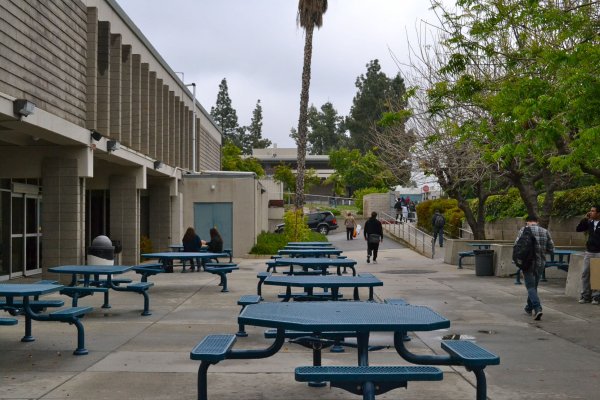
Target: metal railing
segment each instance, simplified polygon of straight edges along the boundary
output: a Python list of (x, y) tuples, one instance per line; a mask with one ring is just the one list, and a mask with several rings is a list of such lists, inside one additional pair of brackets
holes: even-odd
[[(309, 194), (304, 194), (305, 203), (321, 204), (334, 207), (342, 205), (354, 205), (354, 198), (350, 198), (334, 196), (323, 195)], [(295, 193), (289, 192), (285, 192), (284, 194), (288, 204), (293, 204), (295, 196)]]
[(387, 231), (405, 242), (414, 250), (421, 254), (431, 258), (435, 258), (435, 246), (433, 242), (433, 237), (429, 234), (419, 229), (411, 222), (396, 222), (395, 217), (384, 212), (380, 212), (380, 221), (388, 223), (384, 223), (384, 227)]

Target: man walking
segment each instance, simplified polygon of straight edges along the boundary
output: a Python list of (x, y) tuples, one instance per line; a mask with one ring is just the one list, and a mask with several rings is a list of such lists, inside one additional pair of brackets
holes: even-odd
[(526, 305), (524, 309), (525, 313), (529, 315), (533, 315), (534, 320), (540, 320), (542, 316), (542, 306), (537, 291), (538, 284), (545, 267), (546, 253), (554, 253), (554, 244), (549, 232), (545, 229), (539, 226), (537, 217), (533, 216), (527, 216), (526, 223), (526, 227), (521, 228), (515, 241), (516, 244), (526, 228), (530, 229), (535, 239), (535, 254), (533, 260), (532, 265), (527, 268), (522, 269), (528, 296)]
[(396, 221), (398, 222), (401, 215), (402, 205), (401, 198), (398, 198), (395, 204), (394, 203), (394, 208), (396, 211)]
[(364, 237), (367, 242), (368, 247), (367, 250), (367, 263), (370, 263), (370, 258), (373, 254), (373, 263), (377, 264), (377, 257), (378, 253), (379, 243), (383, 241), (383, 230), (381, 222), (377, 220), (377, 212), (373, 211), (370, 218), (366, 221), (364, 229)]
[(581, 278), (582, 286), (581, 296), (579, 302), (580, 304), (589, 303), (596, 305), (600, 305), (600, 291), (596, 290), (592, 291), (590, 283), (590, 258), (600, 258), (600, 207), (597, 205), (592, 207), (586, 215), (580, 222), (576, 228), (576, 232), (587, 232), (586, 252), (584, 254), (583, 269)]
[(446, 222), (444, 216), (441, 214), (439, 209), (436, 209), (432, 219), (433, 235), (433, 243), (434, 245), (439, 235), (439, 243), (440, 247), (443, 247), (443, 237), (445, 222)]

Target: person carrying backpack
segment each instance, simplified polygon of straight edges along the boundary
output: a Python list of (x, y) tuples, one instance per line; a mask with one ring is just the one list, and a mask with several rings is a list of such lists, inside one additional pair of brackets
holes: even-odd
[(433, 235), (433, 243), (434, 245), (439, 235), (439, 243), (440, 247), (443, 247), (443, 237), (445, 222), (446, 222), (444, 216), (441, 214), (439, 209), (436, 209), (432, 219)]
[(575, 230), (578, 232), (587, 232), (586, 251), (584, 257), (582, 274), (581, 279), (582, 287), (581, 296), (579, 300), (580, 304), (591, 303), (595, 305), (600, 305), (600, 291), (596, 290), (592, 291), (590, 280), (590, 258), (600, 258), (600, 206), (596, 205), (591, 207), (590, 211), (586, 215), (579, 223)]
[(539, 226), (537, 217), (530, 215), (526, 219), (526, 225), (518, 232), (513, 249), (513, 259), (523, 273), (525, 284), (527, 291), (527, 301), (524, 310), (526, 314), (533, 316), (534, 320), (540, 320), (542, 316), (542, 306), (537, 291), (539, 280), (545, 267), (546, 253), (554, 253), (554, 244), (549, 231)]

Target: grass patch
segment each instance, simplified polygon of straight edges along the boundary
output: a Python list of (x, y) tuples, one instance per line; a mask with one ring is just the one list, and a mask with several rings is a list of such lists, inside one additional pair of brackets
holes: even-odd
[[(262, 232), (257, 238), (257, 244), (251, 249), (250, 254), (263, 255), (270, 255), (277, 254), (278, 251), (287, 245), (286, 235), (268, 232)], [(310, 231), (307, 241), (315, 241), (324, 242), (328, 241), (326, 236), (314, 231)]]

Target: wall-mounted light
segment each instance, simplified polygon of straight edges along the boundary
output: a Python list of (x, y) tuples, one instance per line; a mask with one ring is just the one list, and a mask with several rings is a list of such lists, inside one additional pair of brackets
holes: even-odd
[(216, 184), (215, 186), (214, 184), (210, 186), (210, 190), (213, 191), (216, 189)]
[(102, 134), (99, 132), (93, 129), (90, 130), (91, 138), (96, 141), (100, 141), (102, 137)]
[(120, 143), (116, 140), (108, 140), (107, 143), (107, 151), (110, 152), (120, 149)]
[(158, 169), (163, 167), (163, 165), (162, 161), (158, 160), (154, 161), (154, 169)]
[(22, 117), (26, 117), (34, 113), (36, 107), (34, 103), (25, 99), (17, 99), (13, 101), (13, 110), (15, 115), (19, 116), (19, 119), (22, 119)]

